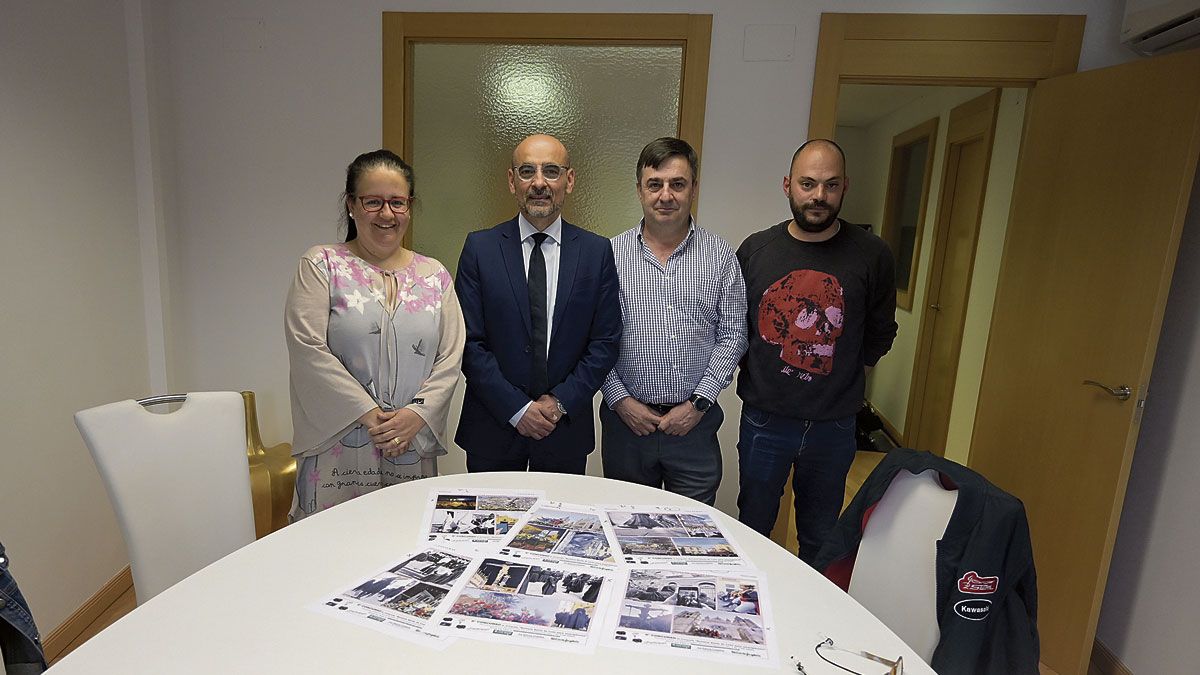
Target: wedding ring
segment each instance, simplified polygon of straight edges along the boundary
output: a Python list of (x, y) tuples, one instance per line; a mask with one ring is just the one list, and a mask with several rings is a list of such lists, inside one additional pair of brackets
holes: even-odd
[(401, 439), (398, 437), (392, 439), (393, 444), (397, 446), (401, 444)]

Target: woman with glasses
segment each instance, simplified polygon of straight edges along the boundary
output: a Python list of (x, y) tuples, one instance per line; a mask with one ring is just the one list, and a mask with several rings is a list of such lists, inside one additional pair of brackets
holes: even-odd
[(414, 198), (412, 168), (391, 151), (380, 150), (360, 155), (348, 166), (342, 202), (346, 227), (345, 243), (315, 246), (303, 254), (285, 306), (285, 323), (290, 362), (293, 454), (298, 459), (296, 492), (291, 517), (297, 520), (383, 486), (437, 475), (436, 457), (443, 454), (449, 405), (460, 371), (465, 329), (451, 276), (440, 262), (405, 248), (401, 243), (411, 221)]

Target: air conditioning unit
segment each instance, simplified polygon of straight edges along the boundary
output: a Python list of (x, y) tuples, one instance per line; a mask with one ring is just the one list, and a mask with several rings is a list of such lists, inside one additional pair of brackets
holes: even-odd
[(1140, 54), (1147, 55), (1186, 48), (1200, 45), (1200, 0), (1126, 0), (1121, 36), (1121, 42)]

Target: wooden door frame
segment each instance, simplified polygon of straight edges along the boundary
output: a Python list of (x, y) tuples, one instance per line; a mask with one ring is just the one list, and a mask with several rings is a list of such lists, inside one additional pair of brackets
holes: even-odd
[(921, 251), (933, 166), (937, 157), (938, 147), (937, 141), (940, 115), (893, 136), (884, 201), (884, 212), (878, 236), (891, 244), (894, 239), (897, 264), (901, 257), (899, 233), (894, 231), (897, 226), (900, 215), (896, 207), (897, 195), (903, 191), (900, 175), (902, 168), (897, 161), (898, 149), (910, 146), (922, 139), (927, 139), (927, 153), (922, 172), (921, 191), (917, 206), (917, 221), (914, 236), (915, 240), (909, 263), (909, 284), (907, 289), (897, 288), (897, 308), (906, 304), (909, 311), (915, 299), (915, 285)]
[(891, 14), (854, 14), (824, 13), (821, 20), (808, 129), (810, 138), (834, 138), (840, 84), (910, 84), (946, 86), (1031, 87), (1039, 80), (1076, 72), (1086, 17), (1077, 15)]
[[(835, 138), (839, 88), (842, 83), (875, 84), (913, 84), (943, 86), (1029, 87), (1044, 79), (1076, 72), (1086, 16), (1074, 15), (894, 14), (861, 14), (823, 13), (821, 18), (807, 138)], [(793, 551), (797, 549), (791, 486), (787, 481), (781, 503), (781, 514), (770, 538)]]
[[(681, 46), (683, 50), (677, 137), (687, 141), (701, 157), (712, 25), (712, 14), (503, 13), (383, 12), (382, 30), (383, 146), (403, 157), (413, 149), (412, 125), (413, 113), (412, 85), (414, 45), (421, 42), (452, 43), (520, 42), (538, 44)], [(412, 229), (405, 234), (405, 245), (411, 247)]]
[[(921, 418), (927, 410), (925, 392), (929, 372), (928, 363), (933, 342), (933, 331), (929, 323), (931, 290), (940, 289), (942, 282), (942, 265), (945, 257), (952, 204), (957, 185), (958, 160), (955, 151), (965, 143), (980, 142), (984, 144), (984, 169), (978, 209), (973, 218), (973, 228), (971, 236), (972, 266), (968, 271), (966, 281), (968, 292), (973, 278), (973, 263), (977, 248), (988, 179), (1001, 92), (998, 88), (955, 107), (949, 115), (938, 208), (934, 223), (930, 270), (926, 280), (924, 296), (927, 305), (922, 310), (904, 425), (904, 443), (910, 447), (915, 447)], [(954, 328), (959, 337), (960, 346), (966, 322), (966, 311), (964, 307), (959, 324)]]

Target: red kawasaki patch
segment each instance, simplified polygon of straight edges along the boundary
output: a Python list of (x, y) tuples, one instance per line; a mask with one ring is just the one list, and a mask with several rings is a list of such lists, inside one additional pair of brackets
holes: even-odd
[(998, 588), (999, 576), (981, 577), (974, 571), (968, 571), (965, 575), (958, 580), (958, 587), (961, 592), (971, 594), (991, 594), (996, 592)]

